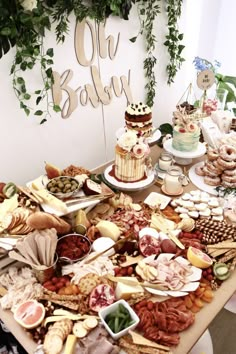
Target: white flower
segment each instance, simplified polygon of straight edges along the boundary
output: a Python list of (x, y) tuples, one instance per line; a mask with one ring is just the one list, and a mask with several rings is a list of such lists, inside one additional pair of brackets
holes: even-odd
[(28, 11), (32, 11), (33, 9), (37, 7), (37, 0), (25, 0), (21, 1), (21, 4), (24, 9), (24, 10)]
[(137, 141), (137, 137), (136, 133), (132, 131), (128, 131), (121, 136), (118, 141), (118, 145), (125, 150), (130, 152), (132, 149), (135, 144), (136, 146)]

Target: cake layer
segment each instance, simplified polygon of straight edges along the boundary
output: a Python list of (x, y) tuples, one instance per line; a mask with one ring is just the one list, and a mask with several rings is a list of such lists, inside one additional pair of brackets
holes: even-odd
[(144, 178), (145, 174), (145, 158), (138, 158), (134, 157), (131, 153), (127, 152), (126, 154), (120, 151), (120, 147), (118, 145), (115, 150), (115, 177), (120, 180), (124, 182), (136, 182)]
[(188, 152), (197, 150), (200, 136), (200, 129), (195, 130), (197, 131), (191, 132), (179, 132), (179, 128), (178, 127), (174, 127), (173, 131), (173, 135), (172, 144), (173, 148), (179, 151)]

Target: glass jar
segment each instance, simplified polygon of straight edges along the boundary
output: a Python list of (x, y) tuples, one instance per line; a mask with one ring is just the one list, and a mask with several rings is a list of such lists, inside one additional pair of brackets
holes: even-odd
[(173, 155), (169, 154), (171, 153), (166, 152), (162, 152), (159, 158), (158, 163), (159, 169), (161, 169), (163, 171), (167, 171), (169, 169), (173, 162)]
[(176, 195), (182, 192), (182, 183), (184, 176), (181, 168), (177, 166), (171, 166), (168, 170), (165, 177), (164, 182), (165, 191), (170, 194)]

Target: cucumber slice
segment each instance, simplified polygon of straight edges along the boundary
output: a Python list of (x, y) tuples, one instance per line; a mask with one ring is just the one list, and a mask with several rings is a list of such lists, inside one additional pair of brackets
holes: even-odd
[(11, 182), (7, 183), (4, 187), (2, 191), (3, 193), (6, 197), (6, 198), (10, 198), (17, 192), (17, 188), (15, 184)]

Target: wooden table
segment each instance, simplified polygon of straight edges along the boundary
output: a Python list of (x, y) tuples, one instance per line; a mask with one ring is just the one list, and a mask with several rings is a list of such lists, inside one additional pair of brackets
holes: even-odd
[[(176, 348), (172, 350), (174, 354), (187, 354), (198, 340), (218, 313), (224, 306), (236, 290), (236, 272), (234, 272), (229, 279), (224, 282), (219, 289), (215, 292), (215, 296), (212, 302), (206, 305), (200, 312), (196, 314), (196, 318), (194, 324), (186, 330), (180, 334), (181, 338), (180, 343)], [(33, 354), (33, 353), (37, 346), (27, 335), (23, 328), (15, 322), (10, 311), (3, 311), (0, 306), (0, 317), (16, 338), (29, 354)], [(153, 191), (160, 193), (160, 187), (154, 183), (153, 185), (146, 189), (136, 192), (129, 193), (136, 202), (143, 200)], [(159, 147), (153, 145), (151, 154), (154, 165), (157, 161), (161, 151)], [(191, 183), (188, 186), (184, 187), (184, 193), (197, 188)], [(101, 173), (108, 164), (98, 168), (93, 172)], [(204, 159), (204, 156), (200, 159), (198, 159), (192, 162), (194, 163), (203, 159)], [(187, 166), (188, 169), (191, 166)], [(1, 261), (0, 266), (1, 268)]]

